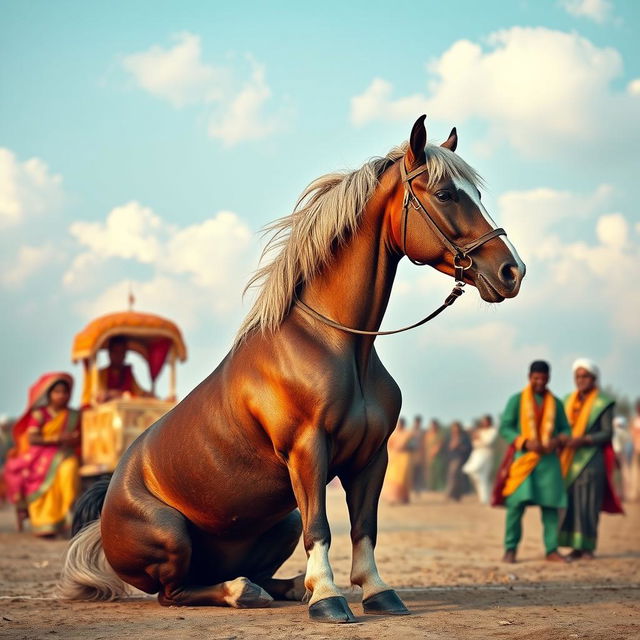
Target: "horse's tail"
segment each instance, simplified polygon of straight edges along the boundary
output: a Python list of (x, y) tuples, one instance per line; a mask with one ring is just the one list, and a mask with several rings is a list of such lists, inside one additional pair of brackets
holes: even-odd
[(106, 559), (102, 544), (100, 525), (100, 514), (108, 486), (108, 481), (100, 481), (92, 486), (78, 501), (72, 528), (74, 534), (69, 546), (58, 587), (61, 597), (74, 600), (113, 600), (129, 594), (129, 588), (116, 574)]

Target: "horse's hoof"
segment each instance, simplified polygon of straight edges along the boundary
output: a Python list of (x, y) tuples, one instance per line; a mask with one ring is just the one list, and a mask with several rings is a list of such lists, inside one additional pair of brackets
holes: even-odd
[(316, 622), (341, 624), (355, 622), (355, 618), (349, 607), (345, 598), (341, 596), (331, 596), (317, 601), (309, 606), (309, 615), (310, 619)]
[(363, 601), (364, 614), (375, 615), (407, 615), (410, 613), (397, 594), (394, 590), (390, 589), (371, 596)]
[(227, 602), (230, 606), (238, 608), (256, 608), (269, 606), (273, 599), (268, 593), (259, 586), (244, 577), (240, 577), (226, 583), (229, 594), (226, 599)]

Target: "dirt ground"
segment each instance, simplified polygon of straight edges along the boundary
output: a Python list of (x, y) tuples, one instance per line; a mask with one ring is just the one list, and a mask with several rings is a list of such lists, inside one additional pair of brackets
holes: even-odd
[[(304, 604), (278, 602), (268, 609), (236, 610), (221, 608), (162, 608), (152, 596), (113, 603), (69, 603), (55, 598), (55, 586), (66, 545), (64, 541), (45, 541), (13, 531), (13, 512), (7, 507), (0, 509), (0, 637), (8, 639), (56, 638), (75, 639), (211, 638), (221, 640), (253, 638), (286, 639), (295, 638), (360, 640), (384, 638), (406, 640), (411, 638), (440, 639), (476, 638), (553, 640), (580, 638), (613, 640), (640, 639), (640, 504), (628, 505), (626, 517), (603, 515), (600, 530), (600, 546), (597, 559), (560, 566), (542, 561), (541, 532), (538, 509), (530, 508), (525, 517), (525, 534), (518, 565), (500, 564), (504, 511), (481, 506), (470, 495), (460, 504), (445, 504), (439, 494), (423, 494), (407, 506), (381, 506), (377, 559), (382, 577), (397, 589), (413, 614), (399, 618), (363, 616), (358, 593), (347, 588), (350, 557), (348, 522), (342, 490), (330, 489), (328, 501), (333, 537), (331, 555), (337, 583), (344, 588), (358, 622), (350, 625), (325, 625), (309, 622)], [(281, 570), (283, 576), (302, 572), (306, 562), (301, 546)]]

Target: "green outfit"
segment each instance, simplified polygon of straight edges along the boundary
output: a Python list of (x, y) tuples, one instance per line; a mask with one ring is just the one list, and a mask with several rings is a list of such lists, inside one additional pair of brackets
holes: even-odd
[[(558, 509), (567, 507), (567, 498), (558, 457), (555, 452), (542, 456), (537, 465), (514, 492), (505, 499), (505, 505), (507, 509), (505, 541), (505, 549), (515, 550), (521, 538), (521, 520), (527, 505), (537, 505), (541, 506), (545, 548), (547, 553), (555, 551), (558, 545)], [(514, 443), (521, 434), (520, 421), (520, 404), (521, 392), (510, 398), (502, 416), (499, 433), (509, 444)], [(563, 405), (559, 399), (555, 398), (556, 405), (554, 430), (551, 437), (556, 437), (561, 434), (571, 435), (571, 430), (567, 421)], [(534, 398), (539, 407), (543, 404), (543, 396), (535, 394)], [(514, 460), (524, 455), (525, 451), (515, 451)]]
[(603, 394), (599, 392), (591, 412), (585, 432), (591, 439), (593, 446), (582, 447), (576, 451), (566, 481), (568, 497), (568, 506), (560, 529), (559, 540), (560, 545), (579, 550), (593, 551), (596, 547), (599, 516), (602, 507), (607, 479), (603, 447), (611, 442), (613, 427), (614, 401)]

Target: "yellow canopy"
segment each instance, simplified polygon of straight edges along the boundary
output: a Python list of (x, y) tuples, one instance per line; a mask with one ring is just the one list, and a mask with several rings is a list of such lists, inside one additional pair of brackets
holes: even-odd
[(165, 318), (156, 315), (134, 311), (125, 311), (102, 316), (92, 321), (79, 333), (75, 337), (72, 349), (72, 359), (74, 363), (83, 360), (87, 361), (96, 355), (99, 350), (108, 346), (109, 339), (115, 336), (125, 336), (127, 340), (127, 348), (137, 352), (148, 361), (153, 344), (157, 343), (158, 339), (170, 339), (176, 356), (181, 361), (185, 361), (187, 357), (187, 350), (181, 333), (176, 324)]

